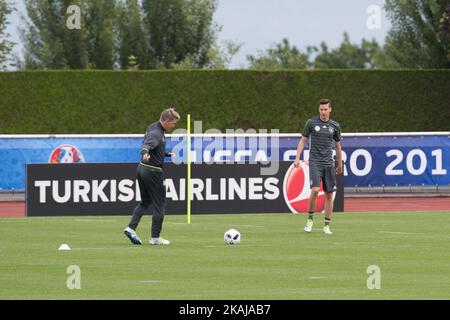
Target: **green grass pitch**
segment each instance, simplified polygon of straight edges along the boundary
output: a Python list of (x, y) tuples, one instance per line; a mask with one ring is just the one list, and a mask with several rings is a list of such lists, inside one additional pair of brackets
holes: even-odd
[[(151, 221), (149, 215), (143, 218), (137, 232), (145, 243), (141, 246), (133, 246), (122, 232), (128, 221), (128, 216), (110, 217), (0, 218), (0, 299), (142, 299), (175, 300), (188, 299), (201, 300), (232, 299), (236, 300), (321, 299), (450, 299), (450, 212), (406, 212), (402, 213), (336, 213), (332, 222), (333, 235), (322, 234), (323, 215), (316, 215), (313, 233), (307, 234), (302, 231), (307, 216), (290, 214), (193, 215), (191, 225), (186, 224), (186, 216), (166, 215), (162, 236), (172, 241), (170, 246), (151, 246), (147, 244)], [(71, 265), (79, 266), (81, 273), (81, 289), (68, 290), (66, 283), (69, 276), (66, 269)], [(371, 274), (366, 271), (371, 264), (380, 267), (381, 288), (368, 290), (367, 281)], [(230, 228), (235, 228), (242, 233), (242, 243), (234, 246), (223, 244), (223, 233)], [(64, 242), (73, 250), (63, 252), (56, 249)]]

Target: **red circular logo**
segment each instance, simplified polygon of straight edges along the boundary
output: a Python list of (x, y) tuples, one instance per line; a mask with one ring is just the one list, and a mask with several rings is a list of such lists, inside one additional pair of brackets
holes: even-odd
[[(307, 161), (300, 161), (300, 168), (295, 168), (293, 164), (289, 167), (284, 177), (283, 190), (284, 198), (287, 205), (293, 213), (302, 213), (308, 212), (308, 206), (309, 198), (311, 193), (309, 177), (309, 165)], [(323, 190), (323, 184), (321, 181), (319, 195), (317, 196), (315, 212), (320, 212), (324, 210), (325, 206), (325, 194)], [(334, 192), (333, 197), (336, 196)]]

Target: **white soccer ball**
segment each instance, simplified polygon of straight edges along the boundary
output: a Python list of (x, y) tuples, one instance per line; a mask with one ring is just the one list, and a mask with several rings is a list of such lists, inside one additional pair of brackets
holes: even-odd
[(234, 245), (235, 244), (239, 244), (241, 240), (241, 235), (238, 230), (232, 229), (230, 229), (226, 231), (224, 235), (224, 240), (226, 244)]

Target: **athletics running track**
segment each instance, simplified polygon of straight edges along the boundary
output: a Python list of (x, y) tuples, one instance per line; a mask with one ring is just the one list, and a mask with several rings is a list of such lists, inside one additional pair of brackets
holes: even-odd
[[(450, 197), (387, 197), (383, 198), (375, 197), (350, 197), (345, 199), (345, 212), (372, 212), (395, 211), (450, 211)], [(0, 202), (0, 217), (21, 217), (25, 216), (25, 202)]]

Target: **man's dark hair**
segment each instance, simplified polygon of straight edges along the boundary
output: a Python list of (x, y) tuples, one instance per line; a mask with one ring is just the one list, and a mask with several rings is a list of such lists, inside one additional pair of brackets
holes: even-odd
[(321, 99), (319, 102), (320, 105), (324, 105), (329, 104), (331, 107), (331, 100), (326, 98), (325, 99)]

